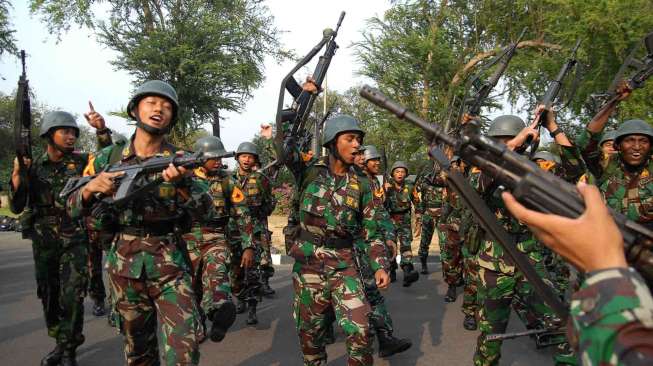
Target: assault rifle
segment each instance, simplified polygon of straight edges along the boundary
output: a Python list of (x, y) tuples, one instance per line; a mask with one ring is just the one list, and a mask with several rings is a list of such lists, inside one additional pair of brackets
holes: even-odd
[[(319, 93), (331, 61), (338, 47), (335, 39), (345, 15), (344, 10), (340, 16), (335, 30), (328, 28), (324, 30), (322, 39), (299, 62), (282, 80), (278, 101), (276, 119), (276, 125), (275, 144), (277, 148), (277, 159), (284, 159), (289, 146), (296, 141), (301, 152), (308, 149), (313, 135), (306, 127), (306, 123), (317, 95), (304, 91), (300, 84), (294, 77), (295, 73), (313, 59), (321, 49), (325, 48), (324, 54), (320, 57), (312, 76)], [(286, 90), (293, 96), (293, 104), (291, 108), (284, 110), (284, 99)]]
[[(467, 106), (467, 114), (474, 116), (480, 115), (480, 111), (483, 104), (506, 70), (516, 51), (518, 45), (528, 28), (524, 28), (516, 41), (508, 46), (498, 55), (468, 80), (465, 86), (465, 94), (460, 105), (457, 121), (460, 122), (465, 112)], [(486, 70), (498, 63), (498, 65), (491, 77), (485, 81), (481, 79)], [(445, 131), (449, 131), (450, 127), (450, 120), (446, 120)], [(470, 97), (469, 92), (474, 87), (474, 94)]]
[[(535, 116), (536, 129), (540, 129), (548, 114), (547, 110), (553, 107), (562, 89), (564, 81), (574, 68), (578, 77), (578, 70), (577, 68), (578, 62), (576, 58), (577, 51), (581, 43), (581, 39), (578, 39), (576, 44), (572, 50), (570, 55), (566, 62), (562, 66), (555, 79), (551, 81), (542, 100), (538, 103), (545, 106), (545, 109), (543, 110)], [(533, 157), (539, 145), (539, 140), (529, 137), (526, 142), (526, 145), (530, 145), (530, 157)], [(571, 99), (575, 89), (573, 86), (567, 99)]]
[(497, 334), (490, 334), (486, 336), (486, 340), (489, 341), (512, 339), (525, 336), (534, 336), (537, 349), (560, 344), (567, 340), (564, 338), (565, 330), (558, 328), (550, 329), (544, 328), (546, 329), (534, 329), (525, 331)]
[(31, 135), (32, 121), (29, 85), (26, 74), (25, 51), (21, 50), (20, 54), (22, 66), (22, 73), (19, 79), (16, 100), (14, 130), (15, 149), (20, 171), (21, 185), (25, 190), (23, 195), (16, 195), (11, 204), (11, 211), (16, 214), (21, 213), (26, 206), (29, 206), (29, 198), (30, 194), (29, 183), (29, 170), (24, 163), (25, 158), (32, 159), (31, 148)]
[[(388, 98), (380, 92), (365, 85), (360, 91), (361, 96), (380, 107), (422, 129), (430, 139), (449, 146), (467, 163), (480, 169), (495, 180), (496, 186), (511, 192), (520, 203), (540, 212), (575, 218), (584, 213), (585, 205), (575, 186), (541, 169), (525, 157), (510, 150), (503, 144), (468, 128), (460, 138), (448, 135), (439, 128), (422, 119), (409, 110)], [(545, 284), (523, 254), (517, 250), (514, 239), (497, 221), (495, 215), (463, 176), (454, 170), (450, 170), (447, 175), (449, 186), (456, 191), (475, 216), (477, 220), (494, 241), (499, 242), (516, 265), (546, 303), (563, 319), (568, 315), (568, 309), (560, 300), (552, 289)], [(653, 282), (653, 256), (652, 249), (653, 232), (646, 227), (628, 219), (622, 214), (610, 211), (623, 236), (626, 256), (629, 263), (641, 273), (650, 286)], [(442, 155), (437, 148), (431, 148), (431, 156), (442, 159)]]
[[(643, 43), (647, 54), (641, 59), (637, 59), (637, 54), (643, 44), (639, 43), (632, 47), (631, 51), (615, 76), (607, 92), (599, 94), (592, 94), (590, 97), (590, 108), (595, 111), (599, 111), (605, 106), (616, 102), (619, 97), (617, 90), (622, 83), (626, 83), (628, 89), (632, 90), (643, 87), (646, 80), (653, 75), (653, 31), (643, 38)], [(625, 76), (628, 71), (631, 76)]]
[[(122, 205), (134, 199), (142, 196), (156, 187), (163, 182), (163, 177), (158, 177), (149, 181), (146, 177), (155, 173), (160, 173), (171, 164), (177, 167), (183, 167), (189, 169), (193, 169), (202, 166), (211, 158), (205, 157), (199, 152), (188, 156), (183, 156), (175, 155), (163, 157), (154, 157), (140, 164), (128, 165), (117, 163), (106, 167), (103, 172), (115, 173), (120, 172), (125, 174), (114, 178), (114, 185), (117, 187), (116, 192), (112, 197), (96, 197), (104, 203), (114, 206), (118, 205)], [(89, 176), (70, 178), (60, 193), (60, 197), (65, 199), (74, 192), (80, 189), (97, 176), (97, 174)]]

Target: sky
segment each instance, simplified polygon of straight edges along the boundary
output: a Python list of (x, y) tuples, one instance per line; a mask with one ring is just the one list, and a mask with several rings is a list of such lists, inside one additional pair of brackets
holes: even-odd
[[(107, 112), (122, 110), (126, 105), (133, 90), (132, 79), (126, 72), (114, 70), (109, 62), (117, 56), (114, 52), (97, 43), (93, 34), (87, 30), (73, 27), (58, 42), (55, 36), (50, 34), (38, 17), (30, 14), (26, 1), (14, 1), (10, 14), (16, 32), (17, 46), (27, 51), (27, 70), (30, 86), (40, 102), (52, 107), (68, 111), (79, 116), (78, 124), (86, 124), (82, 114), (88, 111), (88, 100), (92, 101), (96, 111), (104, 115), (109, 127), (125, 134), (131, 134), (134, 128), (121, 118), (109, 116)], [(281, 39), (283, 46), (303, 56), (321, 39), (323, 28), (335, 26), (341, 11), (347, 11), (336, 41), (340, 45), (327, 74), (328, 88), (343, 91), (364, 81), (357, 73), (358, 67), (351, 44), (361, 39), (361, 32), (366, 26), (366, 19), (382, 14), (391, 4), (386, 0), (336, 0), (324, 1), (306, 0), (300, 1), (270, 0), (265, 2), (275, 19), (277, 27), (282, 30)], [(250, 140), (258, 132), (260, 124), (274, 120), (281, 79), (295, 65), (291, 60), (278, 65), (271, 57), (265, 61), (265, 80), (253, 94), (241, 113), (223, 113), (226, 119), (222, 122), (221, 137), (227, 149), (235, 149), (240, 142)], [(20, 61), (16, 58), (4, 56), (0, 61), (0, 92), (8, 94), (14, 91), (20, 74)], [(299, 70), (301, 75), (311, 73), (317, 60), (317, 56), (306, 70)]]

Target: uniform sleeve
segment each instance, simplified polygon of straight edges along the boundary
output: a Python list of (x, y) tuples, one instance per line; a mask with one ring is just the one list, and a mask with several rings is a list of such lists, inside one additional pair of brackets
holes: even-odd
[(598, 365), (650, 365), (653, 358), (653, 299), (641, 276), (632, 269), (608, 269), (589, 273), (580, 290), (573, 295), (571, 306), (571, 313), (573, 328), (570, 339), (577, 341), (580, 357), (585, 364)]
[[(88, 176), (96, 174), (98, 172), (102, 171), (109, 162), (109, 157), (114, 146), (114, 144), (100, 151), (97, 156), (90, 153), (87, 164), (83, 171), (83, 176)], [(88, 208), (84, 204), (82, 194), (82, 189), (80, 188), (68, 196), (66, 203), (66, 210), (71, 219), (76, 220), (82, 219), (82, 217), (87, 215)], [(101, 226), (98, 222), (97, 226)]]
[(363, 215), (362, 219), (363, 235), (364, 238), (369, 247), (370, 265), (374, 273), (375, 272), (380, 269), (386, 268), (388, 261), (386, 254), (386, 249), (382, 232), (382, 228), (377, 220), (381, 214), (377, 212), (379, 208), (377, 206), (374, 202), (372, 193), (369, 184), (365, 184), (365, 188), (362, 192), (362, 199)]
[(601, 176), (604, 167), (602, 165), (602, 153), (599, 146), (599, 143), (603, 135), (602, 133), (595, 133), (591, 132), (586, 129), (583, 129), (577, 138), (575, 142), (588, 169), (591, 173), (597, 177)]
[(250, 248), (255, 249), (257, 245), (261, 244), (259, 240), (255, 240), (255, 232), (257, 232), (256, 223), (253, 218), (249, 208), (246, 203), (246, 199), (242, 198), (240, 202), (234, 202), (233, 194), (234, 185), (230, 182), (228, 189), (227, 196), (230, 197), (229, 201), (232, 206), (233, 213), (230, 218), (238, 231), (240, 236), (241, 247), (243, 250)]
[(13, 187), (10, 177), (9, 184), (9, 199), (10, 209), (12, 213), (16, 214), (20, 214), (24, 210), (27, 203), (27, 193), (28, 195), (27, 185), (25, 181), (26, 174), (21, 176), (21, 184), (17, 187)]
[(99, 150), (100, 150), (109, 146), (113, 144), (113, 139), (112, 141), (111, 133), (102, 133), (104, 134), (97, 135), (97, 140), (96, 142)]
[(422, 198), (421, 200), (422, 188), (421, 178), (415, 185), (412, 192), (413, 200), (414, 205), (416, 214), (423, 214), (424, 212), (424, 204)]
[(561, 160), (560, 169), (555, 174), (568, 182), (576, 183), (587, 171), (585, 163), (581, 155), (579, 148), (575, 146), (560, 146), (561, 155), (560, 153)]

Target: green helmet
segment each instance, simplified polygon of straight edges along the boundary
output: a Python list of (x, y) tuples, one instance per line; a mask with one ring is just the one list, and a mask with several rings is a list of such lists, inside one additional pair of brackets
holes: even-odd
[(555, 155), (551, 152), (542, 150), (543, 151), (537, 151), (530, 160), (535, 161), (541, 159), (547, 161), (552, 161), (558, 163), (560, 163), (560, 158)]
[(365, 145), (360, 145), (358, 149), (359, 154), (360, 153), (363, 153), (367, 148), (367, 146)]
[(113, 144), (124, 144), (128, 142), (129, 140), (126, 136), (121, 133), (117, 132), (112, 132), (112, 138)]
[(522, 119), (516, 116), (512, 115), (503, 115), (498, 117), (497, 117), (491, 122), (489, 130), (487, 135), (491, 137), (508, 136), (514, 137), (523, 129), (527, 126)]
[(238, 147), (236, 151), (236, 157), (238, 157), (238, 155), (246, 153), (254, 155), (257, 159), (259, 157), (258, 148), (254, 143), (250, 142), (242, 142)]
[(359, 127), (359, 123), (354, 117), (347, 115), (340, 115), (330, 119), (325, 122), (322, 142), (322, 146), (325, 147), (333, 141), (334, 141), (339, 134), (346, 132), (357, 132), (364, 136), (364, 131)]
[(390, 171), (391, 175), (393, 173), (395, 169), (402, 168), (403, 168), (406, 170), (406, 174), (408, 174), (408, 167), (406, 163), (402, 161), (396, 161), (392, 166)]
[(605, 142), (609, 141), (613, 141), (615, 139), (616, 131), (614, 130), (610, 130), (612, 131), (605, 131), (599, 143), (599, 146), (602, 146)]
[(375, 159), (380, 159), (381, 157), (380, 153), (377, 150), (375, 146), (371, 145), (367, 145), (365, 146), (364, 157), (364, 162)]
[(73, 115), (67, 112), (61, 111), (48, 112), (48, 113), (44, 115), (40, 128), (39, 135), (40, 137), (45, 138), (53, 129), (64, 128), (74, 128), (76, 131), (76, 135), (79, 136), (79, 128), (77, 124)]
[(453, 155), (450, 160), (450, 164), (451, 163), (458, 161), (461, 161), (462, 159), (457, 155)]
[(230, 153), (226, 151), (222, 142), (220, 138), (215, 136), (206, 136), (201, 138), (196, 141), (194, 147), (194, 151), (203, 153), (204, 157), (211, 158), (221, 158), (230, 155)]
[[(137, 121), (137, 126), (144, 129), (149, 132), (155, 134), (166, 134), (173, 126), (176, 121), (179, 107), (178, 98), (176, 91), (171, 85), (163, 81), (157, 80), (149, 80), (139, 86), (130, 100), (127, 106), (128, 115), (132, 118)], [(133, 113), (133, 111), (138, 104), (140, 100), (148, 96), (158, 96), (166, 98), (173, 104), (173, 114), (171, 122), (166, 130), (162, 130), (143, 124)]]
[(614, 138), (616, 144), (618, 144), (620, 139), (628, 135), (638, 134), (645, 135), (649, 137), (649, 139), (653, 140), (653, 128), (649, 124), (642, 120), (638, 119), (634, 119), (623, 122), (616, 131)]

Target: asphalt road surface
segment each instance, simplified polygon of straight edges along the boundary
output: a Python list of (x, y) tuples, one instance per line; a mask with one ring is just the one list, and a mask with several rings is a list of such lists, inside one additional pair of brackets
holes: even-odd
[[(431, 273), (409, 288), (401, 287), (401, 272), (396, 283), (384, 294), (394, 320), (396, 336), (411, 338), (414, 347), (405, 352), (387, 359), (375, 358), (376, 365), (470, 365), (478, 333), (462, 329), (463, 316), (460, 311), (461, 295), (455, 303), (445, 305), (443, 298), (446, 291), (438, 263), (430, 263)], [(0, 365), (38, 365), (41, 358), (54, 347), (53, 340), (47, 336), (40, 303), (36, 296), (31, 245), (15, 233), (0, 233)], [(206, 342), (201, 345), (201, 365), (301, 365), (300, 351), (291, 313), (292, 287), (290, 277), (290, 265), (281, 265), (270, 283), (278, 291), (274, 299), (265, 299), (259, 307), (259, 323), (255, 328), (245, 325), (245, 313), (239, 317), (223, 342), (219, 343)], [(91, 314), (91, 302), (87, 299), (84, 330), (86, 341), (78, 351), (78, 363), (83, 366), (124, 365), (121, 338), (114, 329), (108, 326), (105, 317), (97, 318)], [(537, 350), (529, 337), (504, 342), (501, 365), (525, 365), (532, 366), (552, 364), (553, 349)], [(329, 365), (345, 365), (345, 348), (343, 333), (338, 328), (337, 343), (328, 347)], [(513, 315), (510, 330), (516, 331), (525, 329)]]

